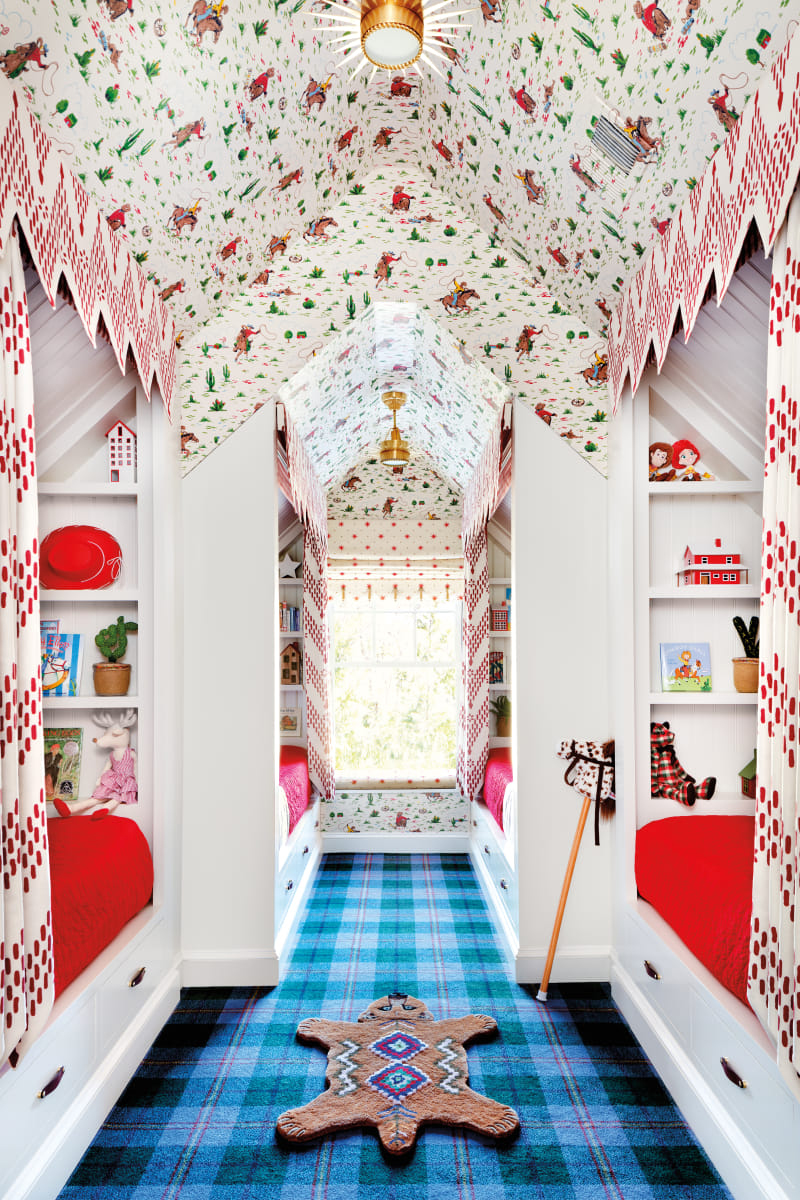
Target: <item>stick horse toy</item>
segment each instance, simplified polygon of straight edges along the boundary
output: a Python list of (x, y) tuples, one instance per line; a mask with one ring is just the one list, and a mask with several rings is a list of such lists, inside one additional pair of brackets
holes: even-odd
[(583, 796), (583, 803), (571, 849), (550, 942), (541, 985), (537, 995), (538, 1000), (547, 1001), (547, 991), (561, 926), (579, 849), (591, 802), (595, 801), (595, 845), (599, 845), (599, 818), (610, 819), (615, 809), (614, 778), (614, 740), (606, 742), (565, 740), (560, 743), (557, 753), (560, 758), (569, 760), (563, 779)]

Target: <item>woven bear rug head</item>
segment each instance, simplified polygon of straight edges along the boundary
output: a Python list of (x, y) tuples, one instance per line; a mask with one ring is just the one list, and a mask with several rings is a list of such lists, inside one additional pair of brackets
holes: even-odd
[(420, 1127), (427, 1124), (464, 1128), (495, 1139), (508, 1139), (519, 1133), (519, 1117), (514, 1110), (470, 1089), (465, 1044), (497, 1033), (497, 1023), (489, 1016), (475, 1014), (437, 1022), (423, 1002), (409, 995), (397, 993), (375, 1000), (355, 1023), (309, 1018), (297, 1027), (298, 1040), (327, 1049), (326, 1090), (303, 1107), (286, 1111), (277, 1120), (277, 1133), (287, 1143), (302, 1143), (363, 1125), (376, 1129), (383, 1150), (401, 1159), (413, 1150)]

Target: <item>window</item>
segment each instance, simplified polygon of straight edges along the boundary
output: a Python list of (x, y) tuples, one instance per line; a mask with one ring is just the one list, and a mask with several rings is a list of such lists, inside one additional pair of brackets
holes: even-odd
[(432, 604), (374, 600), (369, 602), (336, 603), (332, 610), (334, 744), (334, 765), (337, 775), (353, 779), (421, 780), (451, 776), (455, 774), (458, 695), (460, 668), (460, 603)]

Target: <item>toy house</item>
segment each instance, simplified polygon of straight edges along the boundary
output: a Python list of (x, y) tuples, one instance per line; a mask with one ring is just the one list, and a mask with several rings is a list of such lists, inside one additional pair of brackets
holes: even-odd
[(741, 780), (741, 793), (750, 798), (755, 798), (756, 792), (757, 760), (756, 751), (754, 750), (752, 759), (738, 772)]
[(678, 586), (709, 585), (728, 585), (747, 584), (749, 576), (748, 568), (741, 563), (741, 554), (734, 552), (729, 552), (722, 547), (722, 539), (716, 537), (713, 549), (699, 552), (692, 551), (688, 544), (684, 552), (682, 565), (677, 572)]
[(282, 685), (301, 685), (302, 663), (302, 656), (298, 642), (291, 642), (282, 648), (280, 656), (280, 681)]
[(106, 432), (108, 452), (109, 483), (136, 483), (137, 459), (137, 437), (133, 430), (120, 419)]

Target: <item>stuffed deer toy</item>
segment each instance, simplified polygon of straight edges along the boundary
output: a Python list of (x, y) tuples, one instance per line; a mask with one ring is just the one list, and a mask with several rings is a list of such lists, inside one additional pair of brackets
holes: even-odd
[[(108, 816), (120, 804), (136, 803), (138, 795), (136, 776), (136, 753), (130, 746), (130, 731), (136, 720), (136, 710), (130, 709), (117, 717), (109, 713), (98, 713), (93, 718), (96, 725), (105, 731), (102, 735), (93, 739), (95, 744), (110, 751), (107, 765), (96, 785), (90, 798), (79, 799), (71, 803), (59, 798), (54, 800), (54, 805), (59, 815), (64, 818), (89, 812), (93, 820)], [(97, 808), (100, 801), (108, 801), (103, 807)]]

